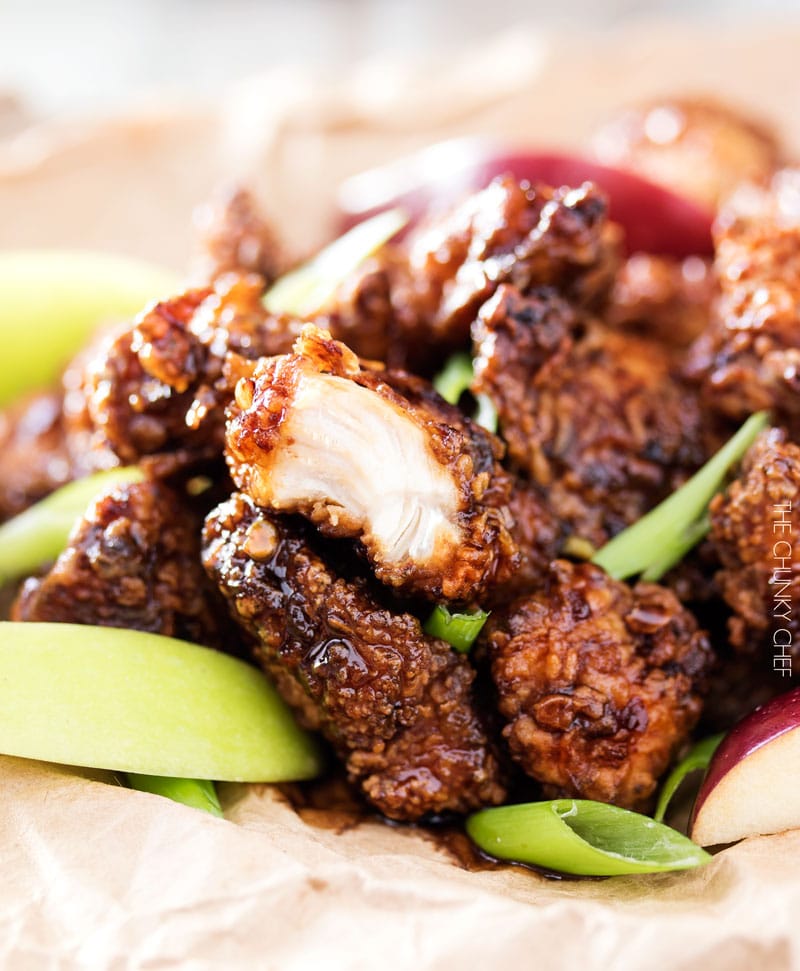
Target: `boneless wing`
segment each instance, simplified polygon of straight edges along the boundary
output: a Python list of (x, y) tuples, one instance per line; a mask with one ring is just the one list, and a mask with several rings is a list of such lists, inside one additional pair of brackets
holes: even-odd
[(646, 808), (658, 780), (694, 728), (701, 711), (702, 693), (713, 656), (706, 636), (670, 590), (651, 584), (628, 585), (611, 579), (597, 566), (555, 560), (543, 589), (493, 613), (482, 636), (488, 649), (500, 712), (507, 722), (504, 732), (512, 757), (553, 796), (572, 796), (599, 800), (634, 809)]
[(505, 794), (499, 765), (473, 699), (474, 672), (467, 661), (444, 642), (425, 635), (416, 617), (381, 603), (367, 579), (339, 576), (318, 553), (308, 529), (260, 510), (249, 497), (237, 493), (207, 518), (204, 540), (204, 560), (207, 571), (228, 600), (234, 618), (251, 637), (254, 657), (273, 678), (278, 688), (306, 727), (321, 731), (345, 763), (350, 780), (357, 784), (371, 803), (390, 818), (408, 820), (448, 811), (461, 812), (502, 801)]
[(250, 377), (240, 379), (228, 425), (226, 452), (233, 481), (259, 505), (276, 512), (303, 514), (328, 536), (358, 539), (378, 579), (399, 590), (435, 600), (468, 601), (514, 574), (520, 555), (510, 532), (509, 499), (512, 481), (499, 463), (500, 443), (445, 402), (422, 379), (366, 365), (329, 334), (310, 325), (304, 329), (291, 354), (260, 361)]
[(619, 332), (583, 315), (550, 288), (541, 288), (526, 295), (505, 285), (481, 308), (473, 329), (475, 352), (475, 390), (488, 396), (499, 414), (499, 432), (507, 443), (510, 462), (542, 492), (552, 513), (572, 532), (598, 546), (633, 522), (671, 491), (707, 457), (698, 398), (673, 375), (669, 358), (659, 343)]

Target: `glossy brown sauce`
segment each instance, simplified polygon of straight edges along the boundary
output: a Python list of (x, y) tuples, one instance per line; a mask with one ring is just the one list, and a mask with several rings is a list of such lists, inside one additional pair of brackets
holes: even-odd
[(307, 825), (341, 834), (367, 821), (380, 823), (389, 827), (412, 831), (446, 854), (456, 866), (471, 872), (497, 871), (510, 868), (523, 869), (549, 879), (557, 880), (572, 879), (578, 880), (595, 878), (574, 877), (530, 865), (499, 860), (483, 852), (473, 843), (464, 830), (461, 822), (455, 818), (441, 819), (424, 824), (398, 823), (380, 815), (370, 808), (347, 783), (343, 776), (336, 775), (308, 782), (280, 784), (276, 788), (296, 813)]

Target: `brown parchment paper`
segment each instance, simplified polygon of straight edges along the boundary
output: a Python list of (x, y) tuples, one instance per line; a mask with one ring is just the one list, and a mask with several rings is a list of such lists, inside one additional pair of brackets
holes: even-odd
[[(720, 854), (703, 871), (602, 881), (550, 881), (520, 869), (471, 873), (414, 831), (366, 822), (344, 832), (308, 825), (272, 787), (222, 786), (227, 820), (218, 820), (150, 795), (123, 790), (101, 775), (0, 757), (0, 966), (16, 969), (110, 968), (421, 969), (523, 968), (703, 971), (800, 967), (800, 831), (746, 841)], [(661, 23), (598, 38), (554, 37), (517, 29), (459, 57), (416, 66), (385, 60), (355, 68), (344, 78), (282, 69), (226, 91), (212, 104), (142, 106), (127, 116), (100, 123), (52, 125), (0, 140), (0, 248), (28, 245), (97, 247), (157, 259), (182, 269), (188, 261), (192, 207), (223, 181), (243, 179), (253, 184), (297, 251), (309, 248), (328, 234), (334, 186), (348, 174), (439, 138), (471, 132), (506, 134), (520, 141), (552, 146), (581, 144), (601, 117), (631, 98), (672, 91), (717, 93), (778, 123), (792, 151), (800, 150), (800, 28), (691, 29)]]

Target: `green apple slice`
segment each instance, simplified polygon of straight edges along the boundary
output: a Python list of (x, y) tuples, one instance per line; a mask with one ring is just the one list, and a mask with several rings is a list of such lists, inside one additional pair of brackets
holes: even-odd
[(139, 260), (101, 253), (72, 251), (28, 250), (0, 252), (0, 336), (3, 352), (0, 362), (0, 408), (6, 405), (22, 393), (49, 385), (73, 354), (77, 352), (99, 325), (132, 317), (154, 300), (176, 291), (180, 280), (170, 271)]
[(62, 624), (1, 622), (0, 627), (0, 752), (7, 755), (146, 775), (247, 782), (275, 782), (313, 778), (321, 769), (321, 755), (314, 739), (298, 727), (290, 711), (265, 677), (257, 669), (222, 653), (155, 634), (112, 628)]

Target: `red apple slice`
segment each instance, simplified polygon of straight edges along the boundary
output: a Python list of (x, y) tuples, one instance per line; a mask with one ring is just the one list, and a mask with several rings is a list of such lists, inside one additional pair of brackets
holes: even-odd
[(556, 153), (515, 150), (489, 139), (463, 138), (440, 143), (397, 161), (350, 178), (339, 187), (338, 202), (344, 229), (385, 209), (398, 207), (417, 220), (431, 210), (455, 202), (465, 194), (482, 188), (498, 175), (510, 173), (518, 179), (560, 186), (577, 186), (588, 180), (595, 182), (609, 196), (611, 217), (625, 228), (628, 251), (642, 251), (682, 258), (694, 254), (706, 255), (712, 252), (711, 228), (713, 214), (698, 204), (632, 173), (600, 164), (585, 157)]
[(730, 843), (749, 836), (777, 833), (800, 826), (800, 687), (775, 698), (757, 709), (734, 727), (716, 750), (696, 800), (689, 827), (691, 839), (702, 846)]

